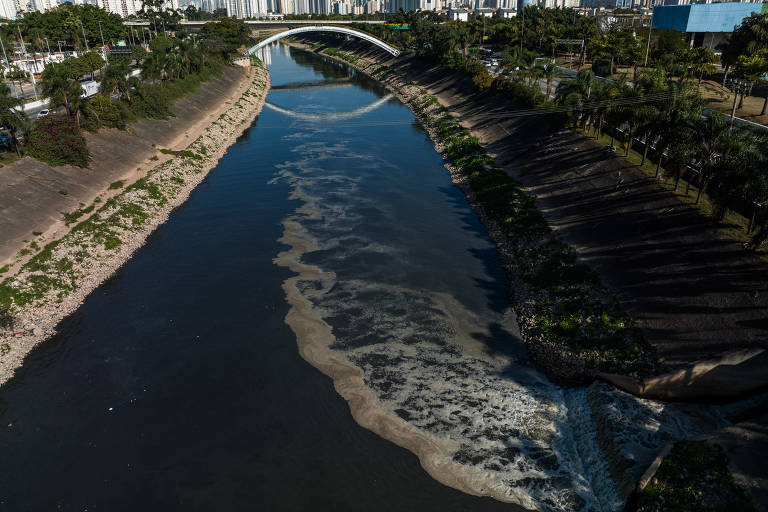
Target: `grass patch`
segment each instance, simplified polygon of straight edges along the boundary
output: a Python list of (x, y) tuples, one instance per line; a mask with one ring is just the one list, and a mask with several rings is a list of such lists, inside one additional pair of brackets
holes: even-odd
[(82, 208), (70, 213), (63, 213), (64, 219), (67, 226), (68, 226), (74, 223), (81, 217), (86, 214), (91, 213), (95, 207), (95, 203), (85, 208)]
[(109, 185), (108, 189), (110, 190), (114, 190), (122, 188), (124, 185), (124, 181), (120, 180), (113, 182)]
[(751, 512), (756, 510), (750, 498), (744, 490), (736, 484), (728, 469), (728, 458), (720, 446), (702, 441), (685, 440), (676, 442), (669, 455), (664, 459), (652, 481), (637, 497), (635, 511), (640, 512), (660, 512), (664, 511), (689, 512), (729, 511), (738, 512)]
[[(198, 161), (203, 160), (203, 156), (200, 155), (190, 150), (183, 150), (179, 151), (167, 149), (160, 149), (159, 151), (164, 154), (168, 154), (176, 156), (180, 156), (184, 158), (190, 158)], [(221, 115), (224, 116), (224, 114)]]
[(68, 195), (68, 190), (66, 189), (60, 189), (59, 188), (58, 193), (65, 196)]

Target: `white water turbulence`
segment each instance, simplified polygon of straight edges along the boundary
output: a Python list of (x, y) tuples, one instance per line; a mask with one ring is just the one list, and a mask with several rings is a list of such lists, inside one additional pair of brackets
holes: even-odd
[[(288, 183), (300, 205), (286, 222), (282, 241), (288, 248), (274, 260), (298, 274), (283, 284), (291, 309), (286, 320), (296, 334), (301, 356), (330, 377), (361, 425), (414, 452), (430, 475), (445, 484), (475, 495), (485, 495), (531, 509), (554, 511), (621, 511), (626, 495), (620, 475), (612, 475), (612, 461), (620, 460), (633, 478), (640, 475), (658, 450), (671, 440), (692, 435), (723, 423), (711, 410), (702, 419), (686, 409), (636, 399), (607, 387), (567, 390), (557, 387), (529, 366), (512, 313), (507, 304), (506, 285), (492, 245), (442, 169), (398, 168), (393, 151), (375, 153), (351, 132), (337, 133), (332, 127), (309, 124), (284, 135), (292, 141), (294, 156), (278, 167), (278, 180)], [(406, 130), (416, 149), (423, 150), (425, 134), (402, 126), (390, 129)], [(619, 440), (606, 439), (610, 429), (621, 430)]]

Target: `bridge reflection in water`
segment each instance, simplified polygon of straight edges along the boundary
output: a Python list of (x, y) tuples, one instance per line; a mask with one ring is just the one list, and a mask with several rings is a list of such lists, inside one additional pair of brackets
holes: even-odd
[(265, 102), (265, 107), (289, 117), (305, 121), (310, 121), (314, 122), (321, 121), (330, 121), (349, 120), (364, 115), (373, 111), (380, 107), (395, 96), (391, 93), (369, 104), (350, 111), (342, 112), (314, 112), (298, 111), (284, 108), (273, 104), (269, 102)]

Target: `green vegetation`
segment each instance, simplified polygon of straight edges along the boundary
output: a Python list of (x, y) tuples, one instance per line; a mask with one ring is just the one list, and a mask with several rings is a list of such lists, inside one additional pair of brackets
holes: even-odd
[(108, 190), (113, 190), (121, 188), (124, 186), (124, 181), (120, 180), (113, 182), (109, 185)]
[[(188, 93), (196, 91), (201, 83), (214, 77), (233, 54), (250, 41), (250, 30), (242, 20), (227, 19), (204, 25), (198, 38), (181, 31), (172, 32), (180, 19), (179, 12), (166, 10), (161, 0), (145, 0), (141, 15), (154, 25), (158, 23), (173, 35), (155, 30), (147, 52), (138, 42), (138, 37), (122, 24), (120, 17), (92, 6), (61, 6), (42, 13), (31, 13), (0, 28), (0, 34), (9, 42), (18, 39), (18, 27), (38, 52), (48, 47), (44, 40), (71, 42), (77, 48), (101, 41), (98, 22), (102, 22), (105, 41), (123, 40), (132, 44), (130, 57), (110, 57), (108, 66), (96, 52), (88, 52), (80, 57), (50, 64), (45, 67), (39, 82), (42, 95), (49, 98), (52, 110), (63, 109), (75, 128), (60, 126), (54, 131), (41, 120), (29, 131), (30, 123), (22, 112), (13, 109), (21, 103), (12, 97), (7, 84), (0, 84), (0, 124), (9, 136), (11, 145), (20, 157), (24, 152), (51, 165), (69, 164), (82, 167), (87, 165), (88, 153), (80, 133), (81, 129), (96, 131), (102, 127), (124, 129), (128, 123), (145, 118), (164, 119), (172, 115), (171, 108), (174, 101)], [(101, 94), (83, 99), (80, 78), (90, 75), (92, 79), (98, 70)], [(27, 81), (28, 76), (20, 70), (11, 69), (4, 75), (11, 80)], [(133, 65), (141, 69), (141, 79), (131, 75)], [(67, 144), (42, 139), (62, 137), (66, 137)], [(81, 40), (83, 22), (89, 42)], [(72, 150), (58, 152), (70, 143)]]
[[(471, 136), (438, 104), (437, 99), (423, 92), (411, 100), (411, 105), (432, 128), (445, 145), (445, 153), (458, 170), (468, 179), (471, 188), (486, 214), (495, 221), (510, 242), (505, 246), (513, 252), (520, 280), (537, 299), (530, 304), (529, 314), (532, 323), (525, 334), (529, 337), (540, 337), (570, 353), (587, 359), (592, 368), (607, 371), (645, 375), (653, 373), (656, 363), (653, 349), (644, 341), (641, 330), (622, 309), (609, 290), (603, 286), (595, 272), (577, 260), (576, 251), (554, 237), (533, 199), (521, 185), (493, 163), (476, 138)], [(441, 114), (434, 119), (429, 116), (430, 109)]]
[(6, 83), (2, 82), (0, 85), (0, 126), (2, 126), (2, 130), (9, 138), (12, 147), (19, 157), (21, 154), (21, 145), (16, 135), (17, 131), (26, 129), (26, 118), (24, 114), (15, 108), (22, 104), (22, 101), (12, 96), (10, 88)]
[(84, 50), (86, 46), (83, 36), (83, 30), (87, 38), (88, 46), (95, 47), (100, 45), (102, 32), (105, 41), (109, 44), (121, 39), (128, 39), (128, 30), (123, 24), (120, 16), (90, 4), (84, 5), (65, 4), (43, 12), (31, 11), (26, 12), (15, 20), (6, 20), (5, 24), (0, 28), (0, 34), (7, 48), (10, 42), (18, 42), (18, 33), (20, 29), (26, 43), (35, 49), (42, 50), (46, 47), (45, 38), (52, 45), (57, 41), (70, 41), (78, 51)]
[(664, 459), (652, 481), (637, 497), (636, 504), (632, 509), (638, 512), (660, 512), (669, 510), (679, 512), (710, 512), (720, 511), (751, 512), (756, 510), (749, 497), (742, 488), (737, 485), (728, 469), (728, 458), (720, 446), (702, 441), (685, 441), (676, 442), (670, 454)]
[(14, 325), (14, 318), (8, 309), (8, 308), (0, 306), (0, 329), (12, 329)]
[[(80, 167), (87, 167), (90, 158), (85, 139), (72, 120), (63, 115), (50, 115), (39, 120), (35, 124), (25, 147), (27, 154), (53, 166), (68, 164)], [(60, 190), (59, 193), (66, 195), (67, 190)]]
[(190, 150), (183, 150), (179, 151), (162, 148), (158, 150), (164, 154), (170, 154), (176, 156), (180, 156), (186, 158), (190, 158), (196, 160), (202, 160), (203, 156), (194, 152)]
[(758, 250), (768, 237), (768, 209), (762, 207), (768, 200), (768, 185), (763, 171), (768, 163), (768, 138), (765, 133), (731, 125), (718, 111), (702, 117), (703, 101), (694, 84), (683, 80), (668, 80), (663, 70), (642, 74), (633, 86), (621, 81), (597, 81), (592, 71), (580, 71), (575, 79), (562, 82), (555, 99), (561, 106), (570, 106), (570, 123), (599, 140), (604, 132), (611, 136), (611, 147), (616, 139), (624, 142), (624, 156), (629, 158), (632, 148), (642, 149), (641, 168), (649, 159), (655, 162), (656, 176), (663, 172), (673, 179), (676, 192), (682, 180), (696, 186), (696, 205), (706, 193), (713, 219), (721, 223), (732, 209), (751, 220), (746, 227), (747, 234), (754, 232), (748, 246)]
[(345, 61), (353, 64), (359, 60), (359, 58), (355, 56), (339, 50), (335, 48), (325, 47), (321, 51), (326, 54), (340, 58)]
[[(64, 213), (65, 224), (68, 226), (72, 224), (78, 220), (81, 216), (91, 213), (94, 209), (96, 205), (90, 205), (90, 206), (76, 210), (70, 213)], [(38, 249), (35, 246), (34, 249)]]

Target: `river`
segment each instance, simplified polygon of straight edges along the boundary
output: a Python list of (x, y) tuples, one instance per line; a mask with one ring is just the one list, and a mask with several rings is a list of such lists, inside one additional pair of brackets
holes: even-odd
[[(285, 46), (273, 46), (265, 55), (273, 85), (266, 109), (186, 202), (137, 254), (60, 325), (58, 335), (34, 351), (14, 378), (0, 392), (0, 510), (398, 510), (451, 511), (520, 510), (516, 504), (553, 510), (617, 510), (622, 504), (600, 449), (585, 390), (560, 390), (528, 366), (508, 302), (508, 285), (493, 246), (411, 112), (376, 83), (335, 62)], [(675, 432), (647, 419), (672, 414), (660, 405), (636, 408), (638, 402), (607, 389), (604, 394), (643, 414), (649, 454), (670, 439), (695, 431), (675, 416)], [(451, 487), (493, 496), (511, 503), (469, 495)]]

